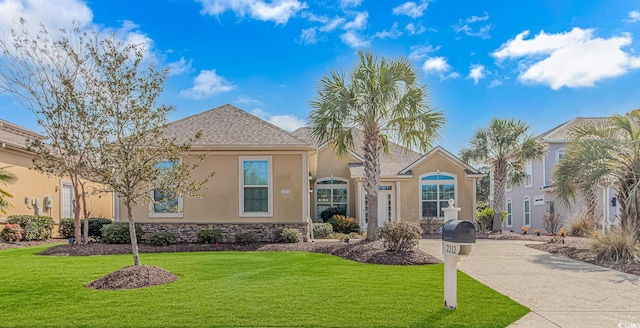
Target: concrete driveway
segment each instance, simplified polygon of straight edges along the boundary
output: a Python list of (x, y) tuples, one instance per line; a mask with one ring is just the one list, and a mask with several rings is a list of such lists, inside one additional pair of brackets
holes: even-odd
[[(462, 258), (458, 265), (458, 269), (499, 292), (530, 308), (532, 312), (513, 324), (512, 327), (609, 327), (640, 328), (640, 277), (561, 257), (524, 246), (535, 242), (508, 240), (478, 240), (470, 256)], [(423, 239), (420, 244), (421, 248), (434, 255), (442, 258), (442, 240)]]

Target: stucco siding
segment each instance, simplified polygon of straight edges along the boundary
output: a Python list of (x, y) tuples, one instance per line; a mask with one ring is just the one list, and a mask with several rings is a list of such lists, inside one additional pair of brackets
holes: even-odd
[(351, 174), (349, 168), (349, 163), (356, 163), (360, 161), (347, 154), (341, 157), (336, 155), (335, 150), (330, 146), (326, 146), (317, 153), (317, 166), (314, 178), (312, 182), (313, 193), (311, 195), (311, 209), (310, 213), (312, 218), (315, 219), (319, 218), (320, 213), (316, 213), (316, 199), (317, 195), (316, 193), (315, 182), (320, 179), (324, 179), (332, 177), (345, 179), (349, 181), (348, 196), (348, 211), (347, 215), (351, 217), (356, 217), (357, 186), (355, 181), (351, 179)]

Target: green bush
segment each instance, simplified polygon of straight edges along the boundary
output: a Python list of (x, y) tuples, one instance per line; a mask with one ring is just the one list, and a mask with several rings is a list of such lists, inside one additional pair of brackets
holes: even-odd
[(28, 240), (42, 240), (50, 238), (53, 226), (53, 219), (48, 216), (24, 215), (12, 215), (7, 218), (7, 223), (18, 224), (24, 231), (24, 235), (23, 239)]
[(422, 237), (422, 230), (420, 226), (417, 222), (394, 222), (386, 225), (380, 229), (380, 237), (383, 241), (383, 244), (386, 249), (392, 251), (406, 251), (411, 249), (418, 245), (419, 242)]
[(333, 231), (348, 234), (352, 232), (359, 232), (360, 228), (355, 218), (348, 217), (341, 215), (335, 215), (328, 221), (333, 227)]
[[(103, 236), (101, 230), (103, 226), (113, 223), (110, 219), (104, 218), (89, 218), (89, 229), (88, 233), (89, 237), (93, 237), (99, 239)], [(71, 218), (65, 218), (60, 220), (60, 233), (63, 238), (67, 238), (74, 237), (75, 219)], [(84, 219), (80, 219), (81, 231), (81, 235), (84, 230)]]
[[(129, 223), (118, 222), (103, 226), (101, 230), (103, 241), (110, 244), (126, 244), (131, 242), (129, 231)], [(135, 224), (135, 232), (138, 242), (142, 235), (142, 229), (139, 224)]]
[(207, 244), (218, 242), (222, 242), (222, 234), (220, 230), (216, 229), (203, 229), (199, 231), (198, 231), (196, 235), (198, 243)]
[(302, 241), (303, 237), (301, 232), (295, 229), (289, 228), (281, 228), (283, 229), (278, 229), (274, 234), (274, 242), (279, 243), (297, 243)]
[(177, 242), (177, 236), (173, 232), (165, 231), (159, 231), (154, 233), (149, 236), (148, 241), (151, 244), (155, 246), (164, 246), (174, 244), (178, 243)]
[(0, 231), (0, 237), (2, 240), (14, 242), (22, 240), (24, 236), (24, 229), (23, 229), (17, 224), (6, 223), (2, 231)]
[(345, 208), (331, 207), (321, 212), (320, 216), (323, 222), (328, 222), (332, 217), (336, 215), (340, 215), (345, 216), (346, 214), (346, 210)]
[(258, 234), (252, 231), (247, 231), (249, 232), (240, 232), (236, 234), (234, 239), (236, 243), (245, 245), (254, 244), (258, 242)]
[(495, 213), (494, 209), (490, 207), (486, 207), (481, 209), (476, 210), (476, 216), (478, 225), (481, 231), (488, 231), (492, 229), (493, 225), (493, 221)]
[(592, 240), (591, 248), (594, 252), (596, 256), (596, 261), (600, 262), (605, 261), (612, 261), (616, 262), (620, 261), (625, 262), (634, 261), (639, 258), (640, 250), (640, 243), (637, 238), (637, 230), (630, 228), (616, 228), (601, 236), (599, 235)]
[(329, 237), (329, 236), (333, 231), (333, 226), (329, 223), (313, 223), (313, 228), (314, 238), (320, 239), (324, 239)]

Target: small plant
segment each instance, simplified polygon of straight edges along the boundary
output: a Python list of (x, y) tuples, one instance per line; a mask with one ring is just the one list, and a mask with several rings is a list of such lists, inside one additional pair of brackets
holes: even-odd
[(28, 240), (42, 240), (50, 238), (53, 225), (53, 219), (47, 216), (25, 215), (12, 215), (7, 218), (6, 223), (17, 224), (24, 230), (24, 234), (23, 239)]
[(386, 225), (380, 229), (380, 238), (383, 240), (383, 244), (386, 249), (390, 251), (406, 251), (411, 249), (418, 245), (419, 242), (422, 237), (422, 230), (417, 222), (394, 222)]
[(329, 238), (334, 239), (338, 239), (336, 240), (342, 241), (346, 238), (348, 238), (348, 235), (343, 233), (333, 233), (329, 235)]
[(537, 236), (540, 236), (541, 230), (542, 229), (535, 229), (534, 232)]
[(486, 231), (491, 230), (493, 224), (493, 220), (495, 213), (494, 209), (489, 207), (486, 207), (475, 211), (477, 212), (476, 213), (477, 222), (481, 231)]
[(222, 234), (220, 230), (216, 229), (203, 229), (199, 231), (198, 231), (196, 235), (196, 236), (198, 243), (207, 244), (215, 243), (217, 242), (221, 242), (222, 240)]
[(301, 242), (303, 238), (301, 232), (295, 229), (289, 228), (281, 228), (283, 229), (278, 229), (274, 234), (274, 242), (279, 243), (296, 243)]
[[(122, 222), (118, 222), (103, 226), (101, 230), (102, 235), (104, 243), (115, 244), (126, 244), (131, 242), (129, 230), (129, 224)], [(135, 224), (135, 232), (138, 242), (142, 235), (142, 229), (139, 224)]]
[(348, 234), (352, 232), (359, 232), (360, 228), (355, 218), (343, 216), (344, 215), (335, 215), (328, 221), (333, 227), (333, 231)]
[(3, 240), (13, 242), (21, 241), (24, 236), (24, 230), (17, 224), (6, 223), (2, 231), (0, 232), (0, 236)]
[(348, 238), (353, 239), (359, 239), (364, 238), (359, 233), (353, 232), (348, 235)]
[(329, 223), (313, 223), (313, 228), (314, 238), (319, 239), (324, 239), (329, 237), (329, 236), (333, 231), (333, 226)]
[(345, 208), (331, 207), (321, 212), (320, 216), (323, 222), (328, 222), (332, 217), (336, 215), (340, 215), (345, 216), (346, 214), (346, 210)]
[(625, 262), (637, 260), (639, 258), (640, 250), (640, 243), (636, 237), (637, 231), (631, 228), (617, 228), (604, 235), (593, 238), (592, 240), (591, 249), (595, 252), (597, 262), (610, 261), (616, 262), (620, 261)]
[(236, 234), (234, 238), (235, 242), (235, 243), (240, 244), (247, 245), (254, 244), (258, 242), (258, 234), (252, 231), (247, 231), (249, 232), (240, 232)]
[(523, 226), (521, 229), (523, 232), (523, 234), (527, 234), (527, 233), (530, 229), (530, 227)]
[(571, 223), (571, 231), (574, 236), (581, 237), (585, 237), (592, 236), (597, 227), (596, 220), (593, 216), (585, 214), (581, 214), (576, 217)]
[(559, 216), (554, 213), (545, 213), (543, 216), (542, 225), (543, 229), (544, 229), (549, 233), (554, 234), (558, 232), (558, 228), (560, 227), (560, 221)]
[(165, 231), (159, 231), (150, 235), (148, 239), (149, 243), (155, 246), (165, 246), (178, 243), (177, 242), (177, 236), (173, 232)]

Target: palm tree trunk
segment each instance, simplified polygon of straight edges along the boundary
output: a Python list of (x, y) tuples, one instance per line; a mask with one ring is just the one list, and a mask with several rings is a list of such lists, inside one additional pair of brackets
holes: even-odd
[(141, 265), (139, 257), (139, 253), (135, 228), (135, 224), (133, 219), (132, 210), (132, 206), (128, 200), (124, 203), (127, 208), (129, 227), (131, 243), (131, 247), (134, 261), (134, 265), (139, 266)]
[(380, 155), (382, 148), (378, 131), (365, 131), (364, 136), (364, 154), (365, 188), (368, 199), (368, 218), (367, 235), (366, 239), (370, 241), (375, 241), (379, 239), (378, 214), (378, 198), (380, 178)]
[(493, 207), (495, 212), (492, 227), (492, 232), (502, 231), (502, 211), (504, 210), (505, 196), (505, 188), (507, 179), (507, 175), (506, 164), (497, 161), (494, 165), (493, 193), (494, 201)]

